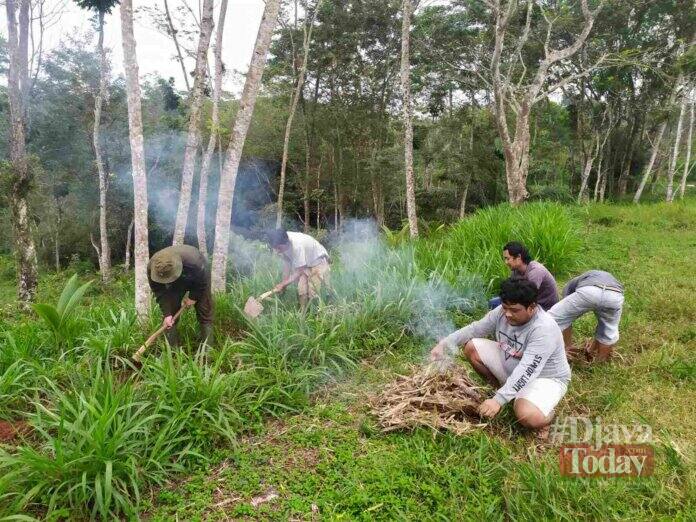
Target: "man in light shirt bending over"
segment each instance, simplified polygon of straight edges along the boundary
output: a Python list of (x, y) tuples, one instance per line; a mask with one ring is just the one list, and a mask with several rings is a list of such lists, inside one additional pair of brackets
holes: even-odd
[[(493, 418), (507, 402), (514, 400), (514, 412), (521, 425), (531, 429), (543, 429), (552, 422), (554, 408), (566, 393), (571, 374), (565, 352), (562, 332), (552, 317), (537, 304), (538, 289), (534, 283), (525, 279), (514, 277), (502, 282), (500, 296), (503, 302), (483, 318), (451, 334), (439, 342), (431, 351), (431, 361), (441, 361), (453, 356), (464, 346), (464, 353), (476, 372), (484, 378), (497, 390), (494, 397), (483, 402), (479, 408), (480, 416)], [(483, 338), (495, 335), (495, 341)]]
[(301, 308), (305, 310), (310, 300), (318, 297), (322, 285), (329, 287), (330, 259), (326, 248), (310, 235), (297, 232), (288, 232), (283, 229), (277, 229), (270, 233), (268, 241), (273, 250), (280, 256), (284, 263), (283, 274), (283, 279), (275, 288), (276, 292), (281, 292), (289, 285), (296, 282)]

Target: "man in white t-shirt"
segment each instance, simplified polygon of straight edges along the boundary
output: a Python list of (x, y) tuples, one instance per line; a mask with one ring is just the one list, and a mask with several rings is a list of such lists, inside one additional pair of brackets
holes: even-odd
[(329, 286), (330, 259), (326, 248), (310, 235), (297, 232), (288, 232), (283, 229), (277, 229), (269, 234), (269, 244), (278, 255), (282, 258), (284, 263), (283, 280), (275, 287), (276, 291), (281, 292), (292, 283), (297, 282), (299, 299), (303, 311), (311, 299), (317, 297), (322, 285)]

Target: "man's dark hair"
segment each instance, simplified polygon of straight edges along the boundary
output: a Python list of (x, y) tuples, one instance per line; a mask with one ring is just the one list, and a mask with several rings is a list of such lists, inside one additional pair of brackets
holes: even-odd
[(286, 229), (276, 229), (269, 232), (267, 239), (270, 246), (274, 248), (280, 246), (289, 244), (289, 238)]
[(525, 278), (517, 277), (512, 277), (505, 280), (501, 283), (500, 297), (503, 303), (510, 305), (520, 304), (526, 307), (537, 303), (538, 290), (535, 284)]
[(526, 264), (530, 263), (533, 259), (529, 253), (527, 249), (522, 243), (513, 241), (508, 243), (503, 247), (503, 251), (507, 250), (512, 257), (516, 257), (521, 256), (523, 262)]

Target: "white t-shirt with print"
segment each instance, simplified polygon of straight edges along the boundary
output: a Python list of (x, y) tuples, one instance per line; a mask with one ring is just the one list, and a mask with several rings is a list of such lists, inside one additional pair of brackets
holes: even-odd
[(324, 257), (328, 260), (328, 251), (318, 241), (311, 236), (303, 233), (295, 232), (287, 232), (290, 243), (290, 248), (286, 254), (292, 269), (297, 269), (305, 266), (310, 267), (318, 265)]

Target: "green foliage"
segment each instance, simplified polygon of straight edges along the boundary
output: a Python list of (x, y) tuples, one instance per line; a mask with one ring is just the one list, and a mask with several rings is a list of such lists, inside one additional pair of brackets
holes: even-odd
[(170, 473), (184, 469), (181, 464), (191, 453), (181, 436), (185, 428), (181, 417), (170, 416), (159, 401), (145, 398), (130, 381), (120, 385), (110, 372), (95, 371), (91, 376), (91, 384), (85, 388), (70, 387), (64, 391), (48, 383), (52, 398), (51, 403), (35, 402), (36, 411), (29, 416), (37, 445), (26, 445), (11, 453), (0, 449), (0, 496), (6, 505), (19, 511), (38, 504), (46, 507), (53, 516), (65, 516), (68, 508), (79, 512), (84, 510), (105, 520), (121, 513), (133, 515), (139, 498), (141, 485), (148, 482), (161, 484)]
[(83, 9), (92, 10), (98, 13), (105, 14), (109, 14), (114, 7), (120, 3), (120, 0), (74, 0), (77, 5)]
[(78, 305), (91, 285), (91, 281), (80, 285), (76, 273), (68, 281), (61, 294), (56, 306), (44, 303), (38, 303), (33, 305), (34, 310), (50, 329), (59, 345), (69, 344), (73, 341), (75, 336), (75, 312)]

